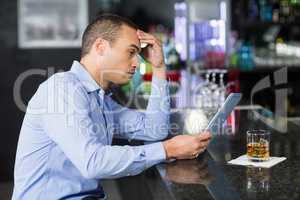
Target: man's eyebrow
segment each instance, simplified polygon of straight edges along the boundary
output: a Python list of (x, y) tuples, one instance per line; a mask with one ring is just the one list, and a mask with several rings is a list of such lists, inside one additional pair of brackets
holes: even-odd
[(132, 44), (129, 46), (135, 48), (137, 52), (141, 52), (141, 48), (140, 48), (136, 45)]

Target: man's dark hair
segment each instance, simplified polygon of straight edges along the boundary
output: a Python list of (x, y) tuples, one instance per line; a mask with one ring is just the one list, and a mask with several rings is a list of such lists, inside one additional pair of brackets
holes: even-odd
[(96, 39), (100, 37), (106, 40), (112, 45), (114, 41), (118, 38), (120, 31), (120, 29), (122, 25), (126, 25), (132, 28), (137, 29), (137, 26), (132, 22), (128, 19), (114, 14), (101, 14), (103, 15), (98, 15), (95, 20), (94, 20), (89, 24), (85, 30), (82, 38), (82, 42), (81, 57), (83, 57), (87, 54), (88, 54), (92, 46)]

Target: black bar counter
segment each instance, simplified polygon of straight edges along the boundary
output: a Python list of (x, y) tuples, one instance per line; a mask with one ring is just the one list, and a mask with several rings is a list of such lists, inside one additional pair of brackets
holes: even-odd
[[(221, 134), (213, 137), (207, 151), (194, 160), (180, 160), (167, 163), (161, 163), (149, 169), (137, 176), (118, 179), (118, 183), (121, 193), (125, 199), (143, 199), (141, 200), (153, 199), (157, 200), (162, 199), (191, 200), (202, 199), (230, 200), (241, 199), (300, 199), (300, 128), (297, 122), (288, 122), (288, 129), (287, 133), (281, 133), (265, 125), (260, 119), (256, 118), (252, 109), (245, 111), (238, 111), (238, 129), (236, 133), (227, 135)], [(271, 133), (271, 146), (270, 148), (271, 156), (288, 157), (286, 160), (270, 168), (256, 168), (248, 166), (227, 165), (227, 161), (246, 153), (246, 131), (250, 129), (268, 129)]]

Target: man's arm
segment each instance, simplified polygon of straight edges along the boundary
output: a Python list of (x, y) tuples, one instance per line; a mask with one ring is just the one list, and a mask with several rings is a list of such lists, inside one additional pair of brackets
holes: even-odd
[[(167, 155), (167, 159), (172, 158), (180, 159), (193, 158), (197, 157), (199, 153), (203, 152), (207, 146), (211, 136), (210, 133), (203, 133), (205, 134), (200, 134), (196, 136), (181, 135), (174, 137), (171, 139), (163, 142)], [(145, 43), (148, 44), (148, 47), (143, 49), (142, 52), (143, 57), (153, 66), (153, 75), (158, 77), (162, 79), (166, 79), (166, 69), (163, 56), (163, 51), (161, 41), (152, 35), (139, 30), (138, 29), (137, 34), (141, 43)]]
[[(67, 80), (67, 88), (62, 81), (54, 81), (52, 76), (50, 81), (39, 88), (40, 95), (44, 95), (45, 101), (45, 105), (53, 106), (54, 109), (42, 114), (42, 120), (43, 128), (46, 133), (59, 147), (70, 160), (77, 168), (85, 178), (97, 178), (101, 179), (106, 178), (113, 178), (137, 174), (151, 166), (165, 160), (166, 156), (163, 144), (160, 142), (154, 144), (138, 146), (115, 146), (105, 145), (100, 136), (106, 134), (100, 130), (93, 130), (94, 123), (89, 116), (89, 102), (87, 94), (82, 87), (76, 87), (76, 81), (71, 82)], [(61, 83), (60, 85), (55, 83)]]
[(170, 103), (169, 90), (168, 85), (166, 79), (166, 67), (164, 61), (163, 55), (163, 51), (161, 41), (152, 35), (144, 32), (138, 29), (137, 35), (141, 43), (146, 43), (148, 46), (142, 50), (141, 55), (152, 65), (153, 73), (152, 83), (151, 90), (151, 94), (148, 103), (147, 109), (145, 113), (137, 112), (133, 110), (124, 108), (123, 109), (120, 105), (114, 104), (112, 109), (116, 111), (114, 117), (119, 128), (117, 133), (123, 137), (131, 139), (138, 139), (150, 141), (160, 140), (165, 138), (168, 134), (169, 125)]
[[(198, 152), (206, 148), (210, 137), (208, 134), (204, 142), (203, 137), (189, 136), (177, 136), (169, 140), (163, 142), (159, 142), (147, 145), (135, 146), (114, 146), (106, 145), (101, 138), (105, 133), (95, 131), (93, 128), (95, 122), (91, 121), (88, 96), (82, 87), (78, 87), (76, 81), (70, 82), (66, 85), (61, 81), (54, 81), (55, 74), (48, 83), (41, 85), (38, 92), (42, 99), (48, 100), (42, 102), (48, 110), (41, 114), (42, 127), (45, 132), (64, 153), (67, 157), (81, 173), (84, 178), (95, 179), (114, 178), (138, 174), (142, 171), (152, 166), (169, 158), (175, 158), (179, 159), (192, 158)], [(57, 82), (59, 85), (55, 86)]]
[(170, 101), (169, 96), (168, 85), (167, 81), (154, 76), (153, 75), (151, 94), (149, 99), (147, 108), (145, 112), (141, 112), (136, 110), (125, 108), (118, 104), (113, 101), (110, 101), (111, 109), (113, 110), (115, 122), (117, 126), (117, 135), (129, 139), (137, 139), (141, 140), (152, 141), (161, 140), (167, 137), (168, 133), (169, 125)]

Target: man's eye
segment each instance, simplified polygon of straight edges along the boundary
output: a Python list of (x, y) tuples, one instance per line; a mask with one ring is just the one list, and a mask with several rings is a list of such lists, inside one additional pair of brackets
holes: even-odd
[(135, 51), (130, 51), (129, 53), (131, 57), (135, 55)]

